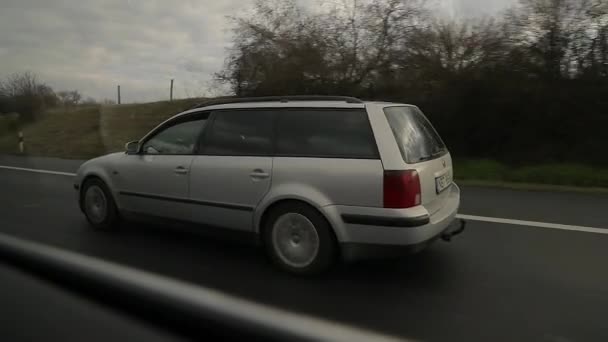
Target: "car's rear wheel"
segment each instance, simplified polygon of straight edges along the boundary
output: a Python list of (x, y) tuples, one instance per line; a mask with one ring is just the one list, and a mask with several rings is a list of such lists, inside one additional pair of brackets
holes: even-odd
[(85, 182), (82, 192), (82, 207), (85, 215), (88, 221), (95, 229), (104, 230), (111, 230), (117, 228), (119, 221), (119, 217), (117, 208), (111, 193), (103, 182), (98, 179), (90, 179)]
[(298, 274), (315, 274), (326, 270), (333, 264), (336, 258), (336, 242), (328, 222), (320, 213), (313, 208), (303, 203), (286, 203), (273, 209), (266, 220), (263, 233), (264, 243), (267, 253), (273, 262), (281, 268), (287, 271)]

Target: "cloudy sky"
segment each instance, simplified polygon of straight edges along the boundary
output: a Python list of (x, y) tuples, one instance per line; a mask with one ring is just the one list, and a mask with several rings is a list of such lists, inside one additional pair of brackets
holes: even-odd
[[(0, 77), (27, 70), (32, 71), (56, 90), (77, 89), (86, 96), (115, 99), (116, 84), (121, 84), (123, 102), (139, 102), (167, 99), (169, 80), (175, 78), (175, 96), (179, 98), (202, 95), (209, 91), (209, 81), (213, 73), (221, 69), (226, 49), (230, 41), (230, 32), (226, 16), (238, 14), (252, 4), (252, 0), (77, 0), (2, 0), (0, 4)], [(454, 15), (474, 15), (482, 13), (491, 14), (510, 4), (515, 0), (433, 0), (440, 2), (445, 11)]]

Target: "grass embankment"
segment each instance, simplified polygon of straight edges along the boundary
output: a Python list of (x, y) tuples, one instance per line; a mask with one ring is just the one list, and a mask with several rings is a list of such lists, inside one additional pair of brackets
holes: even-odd
[(153, 128), (163, 121), (180, 112), (190, 108), (203, 101), (202, 99), (186, 99), (184, 100), (176, 100), (171, 102), (165, 101), (152, 103), (120, 105), (105, 106), (101, 108), (101, 114), (103, 119), (100, 132), (101, 137), (107, 152), (123, 151), (125, 143), (131, 141), (140, 139)]
[[(151, 103), (103, 106), (78, 107), (70, 109), (57, 109), (48, 112), (36, 121), (21, 128), (24, 133), (26, 150), (27, 155), (80, 159), (86, 159), (112, 152), (123, 150), (126, 142), (139, 139), (151, 129), (166, 119), (179, 112), (189, 108), (202, 101), (201, 99), (168, 101)], [(601, 188), (608, 189), (608, 168), (601, 169), (579, 164), (543, 164), (517, 167), (513, 167), (491, 160), (456, 160), (454, 162), (456, 180), (468, 184), (473, 184), (528, 189), (558, 189), (569, 190), (573, 187), (588, 189)], [(8, 118), (0, 118), (0, 153), (18, 154), (16, 124)]]
[[(200, 99), (189, 99), (170, 102), (166, 101), (153, 103), (65, 108), (58, 108), (46, 112), (37, 121), (20, 127), (24, 134), (26, 154), (37, 156), (54, 157), (74, 159), (86, 159), (112, 152), (123, 150), (126, 142), (139, 139), (146, 133), (161, 122), (179, 112), (192, 107), (203, 100)], [(7, 122), (0, 122), (0, 153), (11, 154), (18, 154), (17, 130)]]
[[(24, 134), (26, 153), (30, 155), (79, 159), (101, 154), (104, 150), (99, 135), (99, 106), (94, 106), (70, 109), (54, 110), (47, 112), (36, 121), (21, 128)], [(0, 137), (0, 153), (18, 153), (17, 131), (11, 130)]]

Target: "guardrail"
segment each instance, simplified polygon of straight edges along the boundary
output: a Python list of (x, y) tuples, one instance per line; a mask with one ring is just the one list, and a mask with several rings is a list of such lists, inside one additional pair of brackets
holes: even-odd
[(123, 310), (159, 327), (188, 338), (232, 338), (261, 339), (265, 341), (395, 341), (399, 339), (348, 326), (278, 309), (241, 299), (210, 289), (91, 257), (53, 247), (0, 234), (0, 261), (14, 265), (36, 276), (52, 282), (66, 289), (87, 297), (105, 305)]

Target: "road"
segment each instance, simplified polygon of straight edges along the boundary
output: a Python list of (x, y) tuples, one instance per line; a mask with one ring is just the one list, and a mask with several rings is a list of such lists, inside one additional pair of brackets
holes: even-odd
[[(608, 309), (608, 234), (544, 228), (520, 225), (470, 221), (465, 232), (450, 243), (438, 242), (422, 254), (393, 261), (371, 261), (339, 266), (330, 274), (316, 278), (304, 279), (277, 272), (255, 247), (186, 233), (176, 233), (169, 228), (130, 223), (119, 232), (107, 233), (92, 231), (77, 207), (71, 176), (37, 173), (0, 168), (0, 232), (94, 256), (198, 284), (251, 300), (389, 334), (426, 341), (607, 341), (608, 330), (605, 326), (605, 314)], [(608, 194), (532, 192), (472, 187), (462, 187), (462, 214), (601, 228), (608, 228)], [(0, 165), (68, 172), (74, 172), (80, 162), (49, 159), (31, 159), (0, 157)]]

